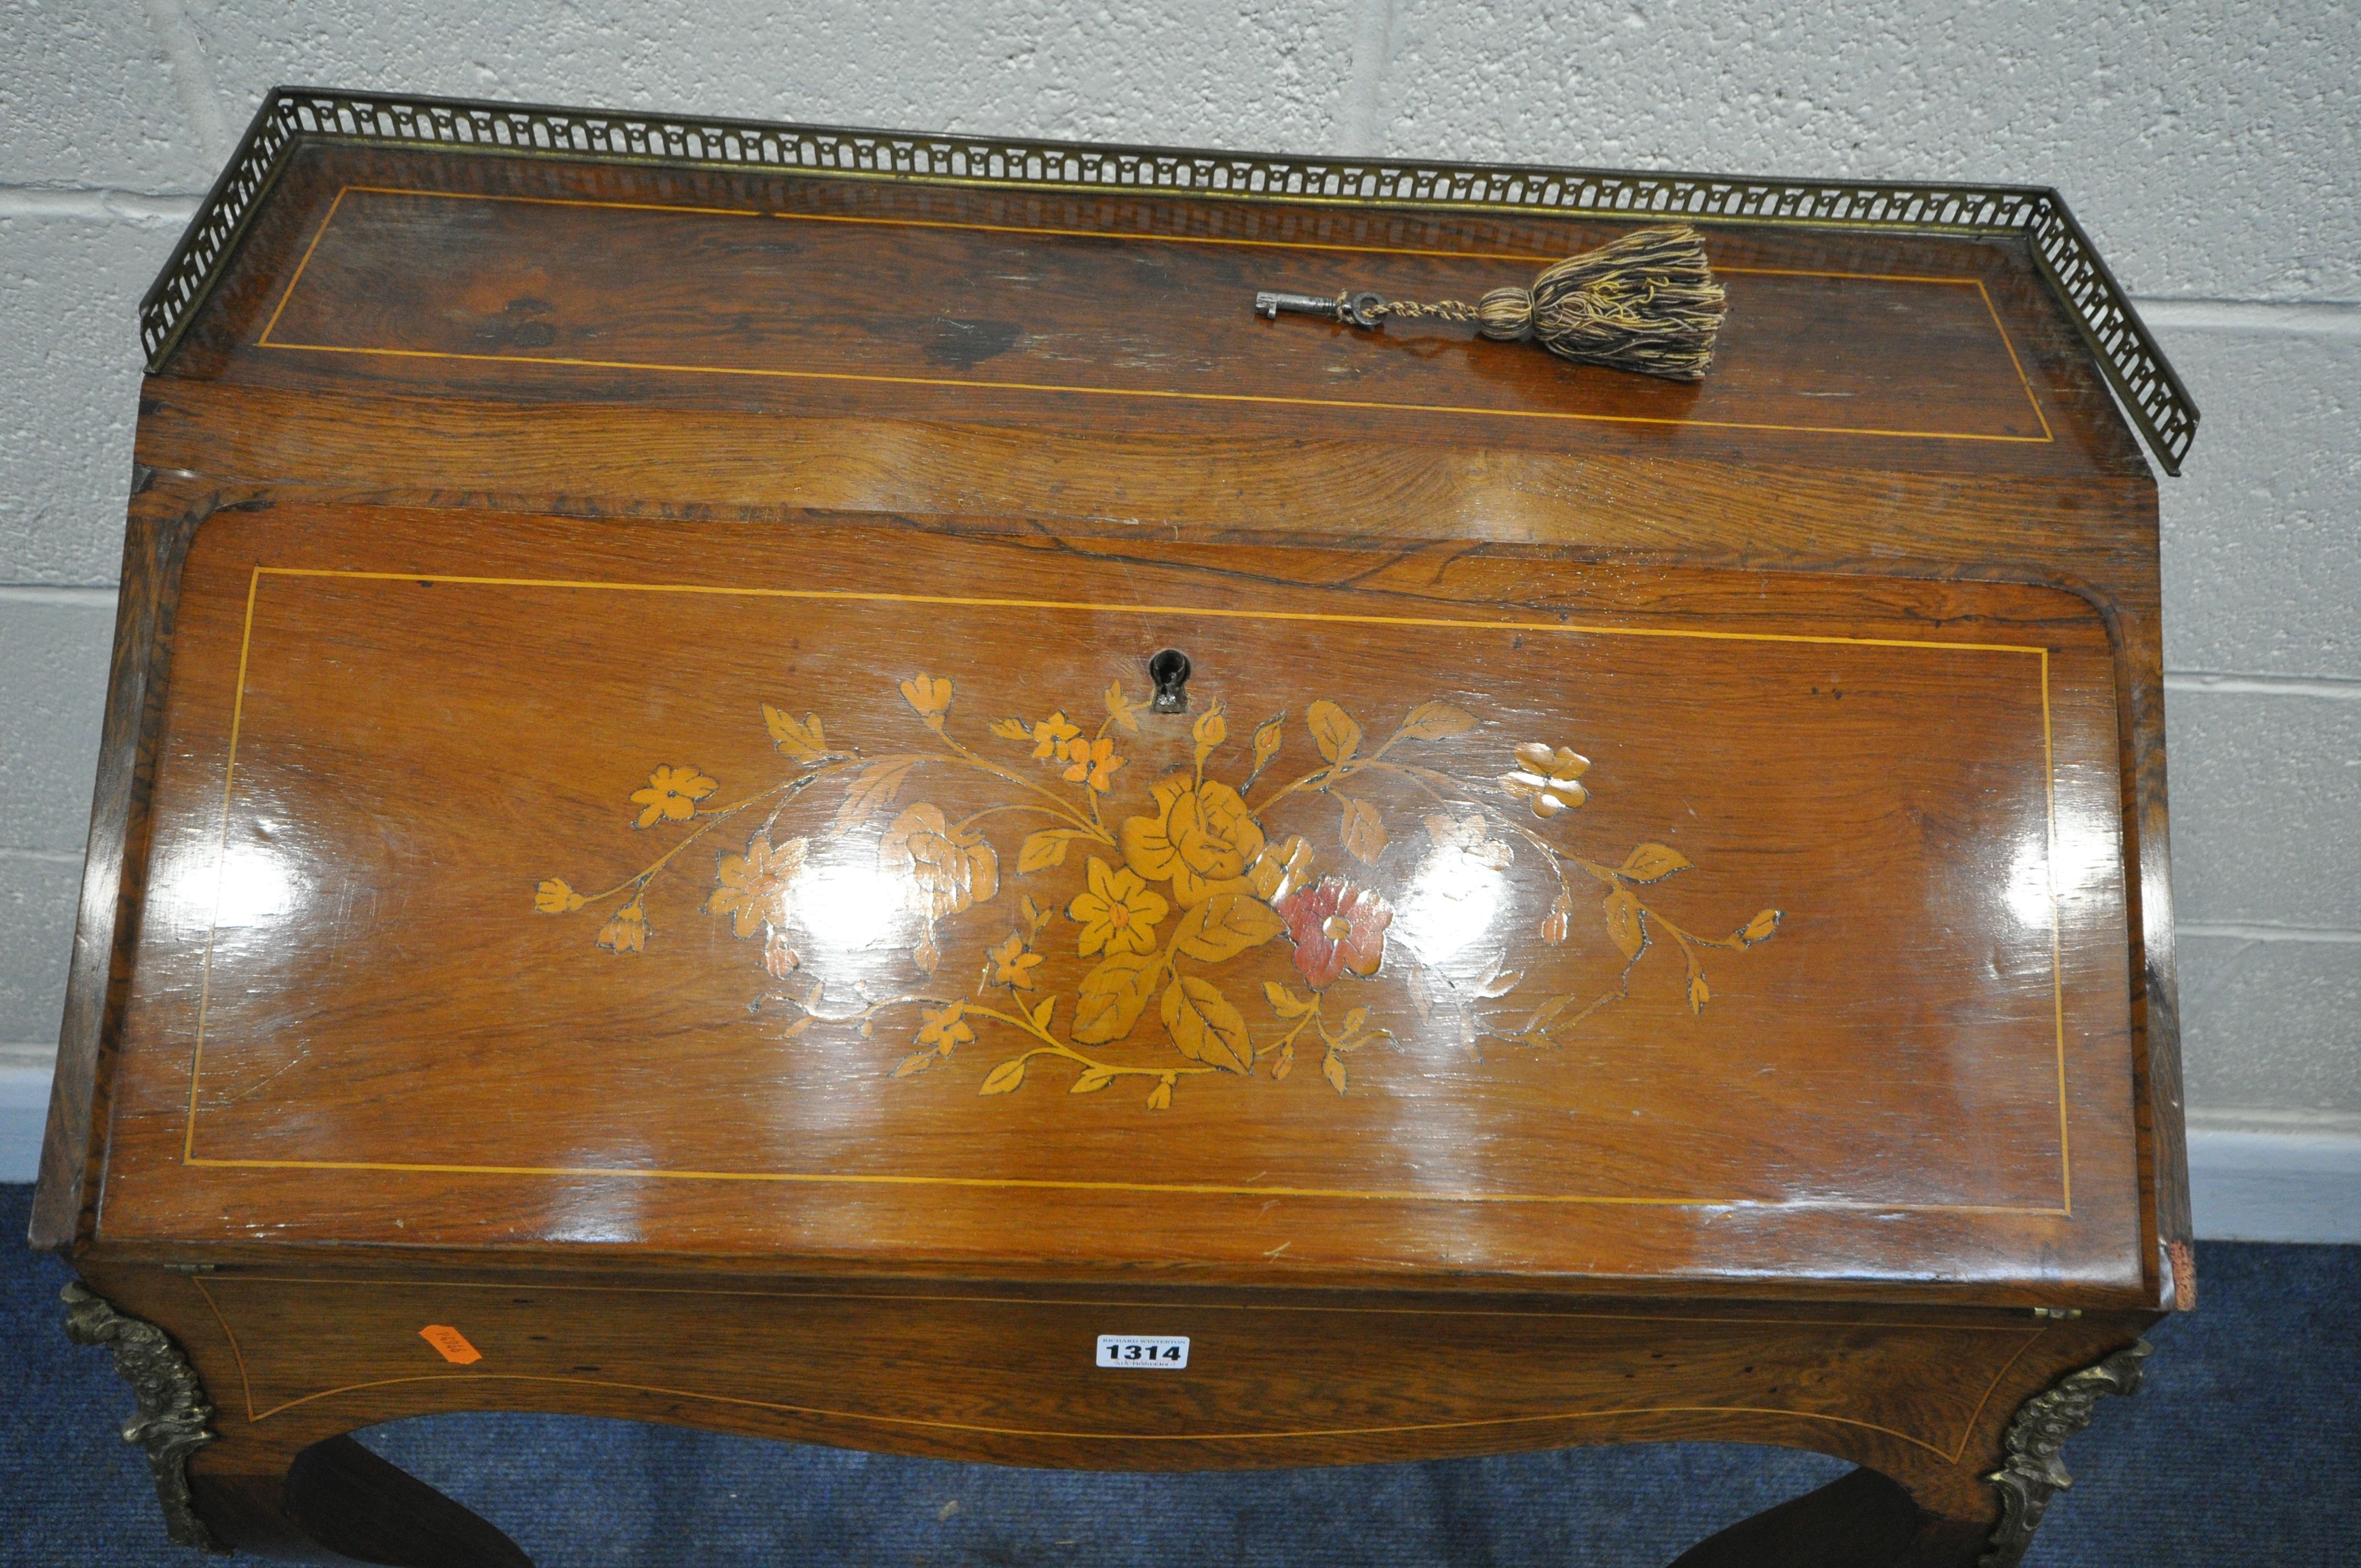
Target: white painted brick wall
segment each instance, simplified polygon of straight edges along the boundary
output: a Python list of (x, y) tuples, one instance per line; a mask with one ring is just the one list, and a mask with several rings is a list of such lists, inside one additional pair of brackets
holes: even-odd
[(292, 82), (924, 128), (1745, 172), (2043, 182), (2059, 187), (2148, 315), (2206, 414), (2187, 479), (2164, 484), (2166, 629), (2191, 1107), (2228, 1149), (2312, 1117), (2333, 1142), (2361, 1124), (2361, 7), (2338, 1), (1926, 0), (1873, 8), (1825, 0), (1543, 4), (1543, 0), (1171, 0), (1160, 6), (1060, 7), (1040, 0), (798, 6), (770, 0), (0, 0), (0, 1070), (46, 1058), (55, 1030), (111, 617), (104, 594), (116, 569), (137, 363), (131, 308), (266, 87)]

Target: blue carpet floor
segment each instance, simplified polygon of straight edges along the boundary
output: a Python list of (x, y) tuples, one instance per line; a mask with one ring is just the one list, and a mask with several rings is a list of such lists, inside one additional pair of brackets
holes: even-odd
[[(1211, 1568), (1214, 1565), (1361, 1568), (1654, 1568), (1723, 1525), (1840, 1474), (1844, 1466), (1816, 1455), (1728, 1445), (1684, 1444), (1312, 1471), (1148, 1475), (1040, 1472), (893, 1458), (578, 1419), (488, 1415), (405, 1421), (365, 1434), (373, 1448), (504, 1528), (545, 1568), (763, 1564), (818, 1568)], [(2356, 1568), (2361, 1557), (2361, 1248), (2213, 1245), (2200, 1249), (2204, 1310), (2160, 1328), (2146, 1390), (2133, 1402), (2110, 1401), (2068, 1452), (2077, 1485), (2055, 1504), (2027, 1568)], [(30, 1190), (0, 1186), (0, 1562), (45, 1568), (193, 1568), (204, 1559), (164, 1542), (144, 1462), (113, 1430), (131, 1402), (102, 1352), (66, 1342), (55, 1296), (68, 1270), (22, 1248)]]

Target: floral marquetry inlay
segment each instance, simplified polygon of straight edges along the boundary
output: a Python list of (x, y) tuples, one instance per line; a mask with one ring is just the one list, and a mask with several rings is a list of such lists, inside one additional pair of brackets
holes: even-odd
[[(650, 894), (693, 845), (719, 839), (701, 910), (752, 948), (765, 977), (752, 1009), (785, 1018), (785, 1035), (840, 1026), (859, 1041), (904, 1040), (877, 1064), (898, 1079), (945, 1067), (966, 1047), (994, 1043), (979, 1092), (1006, 1095), (1054, 1068), (1071, 1094), (1141, 1083), (1149, 1110), (1165, 1109), (1185, 1079), (1288, 1079), (1302, 1052), (1338, 1094), (1353, 1087), (1355, 1053), (1418, 1027), (1434, 1010), (1406, 908), (1498, 893), (1520, 853), (1545, 869), (1546, 906), (1501, 908), (1486, 935), (1501, 948), (1466, 998), (1466, 1036), (1547, 1047), (1628, 993), (1634, 970), (1661, 938), (1681, 954), (1690, 1012), (1708, 1005), (1705, 950), (1746, 948), (1774, 935), (1782, 914), (1765, 908), (1724, 937), (1697, 936), (1651, 903), (1653, 889), (1691, 864), (1667, 844), (1640, 842), (1618, 861), (1590, 859), (1568, 843), (1567, 817), (1589, 798), (1588, 760), (1554, 740), (1483, 739), (1477, 717), (1446, 701), (1414, 705), (1374, 745), (1360, 721), (1332, 700), (1264, 718), (1238, 746), (1218, 702), (1188, 722), (1191, 763), (1150, 777), (1134, 762), (1154, 750), (1141, 726), (1182, 724), (1111, 684), (1093, 729), (1059, 710), (985, 720), (972, 744), (951, 721), (958, 693), (951, 678), (919, 673), (898, 688), (927, 739), (913, 750), (874, 751), (840, 744), (818, 716), (764, 706), (761, 715), (789, 774), (739, 795), (690, 762), (661, 763), (627, 799), (632, 828), (675, 840), (640, 872), (595, 894), (550, 878), (534, 894), (542, 914), (594, 917), (596, 944), (621, 956), (650, 948)], [(819, 872), (875, 838), (862, 873), (914, 931), (902, 983), (884, 991), (873, 971), (850, 981), (806, 961), (796, 934), (829, 927), (844, 883)], [(1600, 923), (1611, 954), (1592, 985), (1528, 984), (1527, 973), (1573, 974), (1579, 966), (1520, 961)], [(1362, 985), (1406, 963), (1419, 1020), (1381, 1020)], [(1388, 850), (1407, 836), (1420, 858), (1409, 880), (1387, 877)], [(1280, 762), (1301, 729), (1320, 762), (1292, 775)], [(981, 784), (991, 803), (958, 817), (928, 795), (965, 795)], [(1078, 970), (1069, 991), (1050, 977)]]

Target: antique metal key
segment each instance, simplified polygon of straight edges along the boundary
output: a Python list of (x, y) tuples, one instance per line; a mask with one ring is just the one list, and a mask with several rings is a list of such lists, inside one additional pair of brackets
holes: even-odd
[(1317, 315), (1363, 328), (1379, 327), (1383, 318), (1377, 309), (1384, 303), (1383, 296), (1374, 291), (1328, 296), (1280, 291), (1260, 291), (1255, 296), (1255, 313), (1270, 320), (1282, 313)]

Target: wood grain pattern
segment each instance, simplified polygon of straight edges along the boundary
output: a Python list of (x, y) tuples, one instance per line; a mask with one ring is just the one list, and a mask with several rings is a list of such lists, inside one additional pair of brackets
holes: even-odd
[[(1601, 243), (1621, 227), (1560, 218), (1286, 210), (1176, 197), (1083, 198), (483, 158), (439, 159), (426, 181), (412, 155), (321, 147), (298, 153), (174, 362), (174, 374), (324, 390), (366, 384), (413, 394), (455, 387), (479, 400), (636, 404), (994, 424), (1031, 430), (1472, 444), (1500, 451), (1604, 451), (2055, 475), (2145, 471), (2094, 370), (2015, 242), (1711, 229), (1712, 260), (1762, 302), (1725, 333), (1726, 375), (1699, 386), (1661, 385), (1432, 328), (1358, 334), (1309, 322), (1260, 323), (1248, 309), (1267, 265), (1343, 262), (1410, 289), (1465, 288)], [(346, 250), (328, 215), (348, 186), (398, 193), (356, 198), (392, 224), (367, 262)], [(898, 281), (881, 294), (826, 259), (878, 224)], [(552, 265), (568, 223), (597, 224), (601, 238), (576, 265)], [(540, 235), (521, 253), (498, 232), (519, 215)], [(631, 225), (655, 255), (629, 259), (616, 248)], [(309, 253), (323, 269), (291, 300), (288, 287)], [(914, 371), (885, 385), (834, 378)], [(465, 275), (466, 287), (435, 291), (432, 280)]]
[[(1982, 280), (1972, 275), (1883, 274), (1723, 265), (1733, 313), (1704, 387), (1669, 386), (1574, 366), (1446, 327), (1403, 323), (1358, 337), (1334, 323), (1238, 321), (1257, 285), (1377, 290), (1391, 298), (1476, 297), (1558, 258), (1531, 251), (1188, 237), (948, 220), (446, 193), (343, 185), (255, 343), (278, 352), (838, 382), (870, 412), (893, 407), (917, 387), (1235, 405), (1239, 418), (1326, 409), (1964, 441), (2047, 443), (2054, 439)], [(1894, 399), (1888, 355), (1944, 369), (1905, 405)], [(896, 258), (896, 291), (883, 296), (866, 285), (865, 269), (882, 251)], [(1872, 356), (1841, 324), (1867, 318), (1894, 323)], [(1430, 363), (1442, 354), (1466, 363), (1444, 404)]]
[[(1465, 560), (1420, 589), (1280, 590), (1252, 554), (1188, 570), (1061, 560), (1070, 601), (904, 602), (946, 585), (1021, 595), (1045, 551), (948, 539), (889, 565), (887, 539), (815, 519), (784, 556), (763, 532), (711, 529), (677, 582), (650, 586), (631, 541), (517, 520), (489, 535), (418, 514), (381, 555), (382, 521), (284, 509), (207, 532), (181, 598), (185, 657), (160, 806), (174, 881), (153, 896), (119, 1112), (108, 1233), (127, 1241), (235, 1238), (289, 1190), (311, 1198), (274, 1223), (288, 1239), (411, 1241), (508, 1229), (562, 1186), (574, 1238), (606, 1202), (609, 1242), (670, 1254), (685, 1222), (710, 1246), (887, 1266), (939, 1255), (997, 1269), (1148, 1261), (1268, 1273), (1400, 1266), (1593, 1277), (1786, 1275), (1835, 1251), (1855, 1280), (1906, 1288), (1942, 1255), (1996, 1291), (2137, 1286), (2136, 1261), (2108, 1224), (2136, 1204), (2130, 1130), (2118, 1107), (2125, 1025), (2104, 643), (2075, 600), (2024, 590), (1766, 591), (1762, 581)], [(1124, 1031), (1089, 1056), (1140, 1076), (1138, 1091), (1073, 1097), (1089, 926), (1071, 915), (1087, 860), (1123, 868), (1170, 945), (1207, 894), (1128, 850), (1191, 750), (1191, 719), (1100, 718), (1111, 789), (1071, 788), (986, 720), (1090, 708), (1166, 645), (1193, 649), (1196, 711), (1238, 714), (1230, 780), (1264, 711), (1297, 716), (1253, 803), (1258, 840), (1392, 902), (1372, 979), (1328, 977), (1326, 1035), (1359, 1008), (1362, 1037), (1279, 1084), (1278, 1062), (1175, 1055), (1172, 1022)], [(648, 784), (678, 765), (710, 795), (782, 808), (755, 839), (809, 852), (775, 940), (802, 948), (799, 970), (766, 975), (759, 933), (703, 911), (750, 841), (723, 817), (665, 819)], [(1263, 994), (1315, 999), (1303, 938), (1266, 928), (1244, 952), (1180, 969), (1253, 1016), (1254, 1051), (1301, 1036)], [(1442, 703), (1466, 732), (1401, 742), (1403, 771), (1335, 782), (1312, 734), (1322, 704), (1368, 717), (1367, 752), (1420, 705)], [(950, 906), (891, 866), (896, 811), (950, 817), (992, 870)], [(1585, 746), (1596, 800), (1545, 820), (1497, 781), (1533, 737)], [(1006, 1100), (976, 1090), (1029, 1042), (1014, 1012), (1049, 1003), (1070, 1052)], [(765, 703), (823, 721), (842, 761), (799, 769), (762, 721)], [(532, 888), (561, 872), (614, 894), (588, 913), (535, 913)], [(1022, 990), (974, 977), (1013, 933), (1044, 962)], [(542, 1092), (496, 1127), (470, 1115), (490, 1072)], [(931, 731), (895, 676), (929, 668), (959, 722)], [(1400, 690), (1392, 671), (1442, 667), (1477, 644), (1487, 676)], [(472, 1178), (480, 1198), (417, 1213), (405, 1192)], [(1068, 863), (1022, 869), (1037, 825), (1070, 833)], [(2043, 1277), (2007, 1272), (2029, 1226), (2049, 1231)], [(753, 1210), (703, 1183), (785, 1181)], [(638, 888), (635, 868), (686, 851), (690, 868)], [(957, 1049), (923, 1079), (894, 1076), (938, 1043)], [(1561, 1036), (1529, 1023), (1613, 999)], [(1393, 842), (1351, 853), (1355, 811)], [(1366, 1093), (1334, 1092), (1347, 1050)], [(874, 780), (897, 793), (847, 817)]]
[[(194, 1280), (100, 1266), (100, 1284), (142, 1314), (170, 1320), (221, 1402), (217, 1441), (194, 1456), (198, 1497), (263, 1497), (307, 1449), (357, 1424), (422, 1414), (502, 1408), (627, 1417), (777, 1438), (1005, 1463), (1164, 1470), (1354, 1463), (1593, 1443), (1707, 1438), (1803, 1446), (1850, 1458), (1902, 1484), (1917, 1509), (1921, 1563), (1969, 1563), (1998, 1512), (1986, 1485), (2006, 1421), (2025, 1398), (2125, 1343), (2155, 1314), (2095, 1314), (2067, 1321), (1946, 1309), (1693, 1305), (1508, 1299), (1483, 1307), (1405, 1290), (1364, 1305), (1324, 1292), (913, 1285), (875, 1289), (719, 1273), (674, 1288), (581, 1275), (536, 1280), (346, 1266), (290, 1276), (232, 1267)], [(1199, 1352), (1185, 1374), (1100, 1373), (1089, 1365), (1092, 1336), (1104, 1332), (1190, 1332)], [(462, 1368), (441, 1359), (417, 1332), (432, 1321), (460, 1325), (485, 1356)], [(284, 1522), (223, 1508), (207, 1515), (266, 1539)], [(1767, 1532), (1795, 1550), (1831, 1526), (1816, 1516)]]
[[(702, 1412), (749, 1430), (824, 1431), (856, 1446), (1035, 1459), (1092, 1452), (1161, 1468), (1408, 1454), (1429, 1443), (1467, 1453), (1548, 1444), (1581, 1423), (1755, 1414), (1802, 1428), (1852, 1428), (1864, 1442), (1904, 1444), (1946, 1463), (1960, 1457), (2006, 1367), (2048, 1331), (2034, 1322), (1952, 1327), (1878, 1321), (1592, 1312), (1038, 1299), (981, 1293), (885, 1295), (764, 1290), (647, 1293), (482, 1282), (357, 1281), (342, 1285), (228, 1276), (197, 1283), (225, 1335), (239, 1346), (241, 1419), (257, 1426), (316, 1421), (315, 1405), (350, 1402), (399, 1384), (431, 1409), (620, 1402)], [(1097, 1332), (1185, 1333), (1216, 1377), (1111, 1373), (1091, 1365)], [(419, 1339), (417, 1325), (455, 1319), (485, 1355), (463, 1369), (447, 1365)], [(706, 1326), (686, 1343), (652, 1343), (654, 1325), (695, 1321)], [(1857, 1376), (1836, 1385), (1813, 1375), (1834, 1349)], [(873, 1375), (888, 1364), (906, 1373), (889, 1387)], [(1341, 1377), (1335, 1361), (1348, 1354), (1362, 1365)]]
[[(356, 1499), (411, 1495), (315, 1446), (369, 1421), (471, 1407), (575, 1410), (997, 1462), (1139, 1466), (1313, 1464), (1693, 1435), (1820, 1447), (1886, 1475), (1765, 1516), (1696, 1560), (1968, 1563), (1997, 1513), (1986, 1475), (2016, 1405), (2191, 1299), (2172, 980), (2154, 484), (2081, 343), (2016, 241), (1749, 226), (1708, 233), (1735, 308), (1721, 375), (1685, 389), (1429, 331), (1368, 336), (1247, 313), (1264, 285), (1463, 292), (1620, 233), (1613, 221), (995, 189), (344, 146), (293, 157), (171, 362), (146, 383), (106, 751), (36, 1238), (187, 1346), (225, 1420), (192, 1476), (209, 1521), (275, 1550), (419, 1552), (291, 1508), (298, 1465)], [(1172, 1380), (1106, 1385), (1074, 1351), (1101, 1332), (1188, 1332), (1203, 1348)], [(1122, 929), (1170, 958), (1126, 1029), (1075, 1025)], [(1124, 834), (1137, 818), (1172, 842), (1183, 796), (1220, 819), (1201, 887)], [(1163, 646), (1192, 658), (1187, 714), (1112, 716)], [(841, 808), (881, 757), (925, 754), (866, 814)], [(478, 1554), (510, 1561), (478, 1520), (420, 1505)], [(418, 1332), (456, 1326), (483, 1359), (450, 1364)], [(1564, 1037), (1518, 1027), (1563, 995)]]

